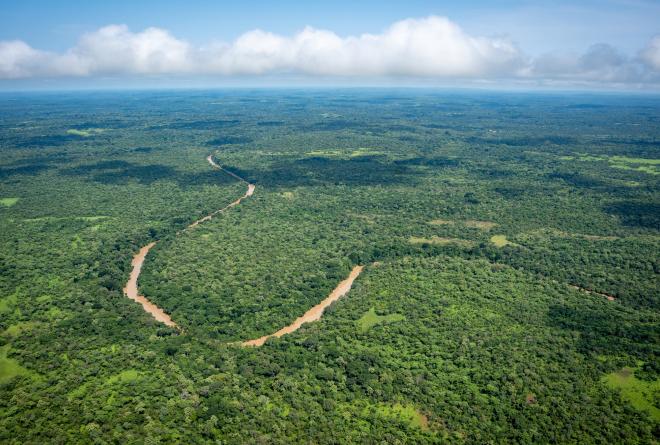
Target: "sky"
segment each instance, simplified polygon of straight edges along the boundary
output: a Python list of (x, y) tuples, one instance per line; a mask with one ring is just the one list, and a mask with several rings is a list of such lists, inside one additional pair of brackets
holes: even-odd
[(133, 0), (95, 1), (0, 0), (0, 89), (124, 87), (205, 87), (210, 86), (329, 85), (478, 86), (659, 91), (660, 87), (660, 0), (539, 1), (519, 0), (463, 1), (292, 1)]

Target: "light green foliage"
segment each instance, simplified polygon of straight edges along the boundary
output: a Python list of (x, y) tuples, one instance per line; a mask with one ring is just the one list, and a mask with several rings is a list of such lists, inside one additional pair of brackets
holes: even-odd
[[(641, 383), (657, 380), (658, 277), (660, 177), (637, 169), (657, 169), (658, 101), (640, 96), (547, 95), (355, 89), (350, 91), (181, 91), (0, 96), (0, 188), (4, 197), (21, 197), (17, 205), (0, 213), (0, 345), (12, 347), (1, 363), (20, 373), (29, 370), (44, 379), (15, 377), (0, 384), (0, 443), (263, 443), (284, 444), (385, 443), (412, 444), (653, 443), (657, 422), (633, 408), (600, 378), (627, 363), (646, 362), (634, 375)], [(257, 348), (241, 348), (236, 342), (276, 332), (322, 300), (358, 264), (366, 266), (349, 293), (327, 309), (321, 319)], [(156, 239), (138, 279), (141, 293), (168, 312), (184, 331), (164, 327), (122, 294), (135, 251)], [(177, 236), (188, 225), (245, 194), (246, 184), (210, 168), (206, 158), (211, 152), (224, 167), (256, 184), (255, 194), (237, 206)], [(525, 246), (498, 247), (489, 240), (495, 233)], [(595, 292), (616, 296), (610, 302)], [(577, 293), (570, 285), (592, 290)]]
[(411, 403), (381, 403), (373, 404), (363, 401), (358, 401), (354, 403), (355, 407), (361, 407), (359, 413), (363, 418), (375, 418), (396, 424), (402, 424), (410, 428), (424, 430), (428, 430), (429, 426), (427, 417), (422, 413)]
[(20, 322), (9, 326), (3, 333), (3, 335), (11, 337), (17, 337), (24, 334), (29, 332), (39, 324), (35, 322)]
[(413, 428), (428, 429), (428, 422), (425, 416), (417, 410), (415, 406), (411, 404), (404, 404), (397, 403), (393, 405), (381, 404), (376, 407), (378, 414), (386, 418), (395, 419), (403, 423), (406, 423)]
[(513, 246), (517, 246), (518, 245), (514, 243), (510, 241), (509, 241), (505, 235), (494, 235), (490, 238), (490, 242), (499, 248), (509, 245)]
[(622, 398), (630, 403), (635, 409), (648, 412), (655, 421), (660, 422), (660, 408), (656, 405), (660, 399), (660, 379), (651, 382), (638, 379), (635, 375), (635, 369), (625, 367), (620, 370), (607, 375), (602, 379), (609, 387), (620, 391)]
[(409, 238), (409, 242), (413, 244), (432, 244), (441, 245), (454, 244), (463, 247), (471, 247), (474, 243), (468, 240), (460, 239), (456, 238), (452, 238), (433, 236), (429, 238), (413, 237), (415, 236)]
[(67, 134), (72, 135), (84, 137), (89, 137), (98, 134), (102, 133), (106, 130), (105, 129), (99, 128), (89, 128), (85, 129), (70, 129), (66, 131)]
[(0, 299), (0, 314), (4, 314), (12, 311), (17, 303), (18, 299), (18, 295), (15, 293)]
[(622, 156), (618, 155), (612, 156), (596, 156), (585, 154), (579, 154), (576, 156), (561, 156), (560, 159), (566, 161), (572, 161), (577, 160), (585, 162), (592, 161), (605, 161), (609, 163), (610, 167), (619, 169), (643, 172), (649, 174), (656, 175), (660, 174), (660, 170), (656, 167), (660, 165), (660, 159), (634, 157)]
[(0, 198), (0, 205), (6, 207), (11, 207), (15, 205), (19, 200), (19, 198), (15, 197), (10, 198), (8, 197), (6, 198)]
[(140, 378), (141, 374), (138, 370), (132, 369), (122, 371), (122, 372), (109, 377), (106, 381), (106, 384), (111, 385), (109, 384), (124, 383), (129, 383), (134, 382)]
[(373, 307), (362, 316), (356, 323), (361, 332), (365, 332), (369, 331), (373, 327), (382, 324), (392, 323), (405, 320), (405, 316), (400, 314), (378, 315)]
[(20, 375), (29, 376), (33, 374), (30, 371), (20, 365), (17, 360), (7, 357), (11, 347), (8, 343), (7, 345), (0, 347), (0, 384), (5, 383), (17, 376), (22, 376)]

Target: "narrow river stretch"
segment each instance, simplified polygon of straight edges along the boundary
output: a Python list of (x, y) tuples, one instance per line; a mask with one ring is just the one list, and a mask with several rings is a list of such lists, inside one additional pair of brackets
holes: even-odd
[[(348, 293), (354, 281), (363, 270), (363, 266), (355, 266), (345, 280), (341, 281), (331, 293), (322, 301), (310, 309), (291, 324), (279, 330), (275, 333), (241, 343), (242, 346), (262, 346), (269, 337), (279, 337), (297, 330), (305, 323), (313, 322), (321, 318), (325, 309), (331, 304)], [(143, 309), (158, 321), (172, 327), (180, 328), (163, 310), (151, 302), (144, 296), (139, 294), (138, 281), (144, 262), (149, 251), (156, 245), (157, 241), (153, 241), (141, 248), (132, 260), (132, 269), (127, 283), (124, 289), (124, 295), (142, 305)], [(206, 159), (213, 168), (224, 172), (247, 184), (247, 191), (243, 196), (226, 206), (190, 224), (182, 232), (193, 229), (200, 224), (211, 219), (216, 215), (239, 204), (243, 200), (253, 195), (255, 186), (239, 176), (223, 168), (214, 161), (210, 154)]]
[[(138, 284), (138, 279), (148, 252), (154, 247), (157, 241), (155, 241), (143, 246), (133, 258), (132, 263), (132, 269), (127, 283), (124, 289), (124, 295), (142, 305), (143, 309), (157, 320), (169, 326), (179, 328), (169, 315), (160, 308), (151, 302), (143, 295), (139, 295)], [(206, 158), (212, 167), (227, 173), (248, 185), (246, 193), (240, 198), (226, 206), (194, 222), (183, 230), (186, 231), (194, 228), (201, 223), (210, 220), (216, 215), (228, 209), (237, 205), (244, 199), (251, 196), (254, 193), (255, 185), (250, 183), (233, 173), (224, 169), (214, 161), (211, 154)]]
[(132, 260), (132, 270), (128, 281), (124, 290), (125, 295), (132, 300), (133, 300), (142, 305), (145, 311), (152, 315), (156, 320), (172, 327), (178, 327), (164, 311), (152, 303), (145, 297), (139, 294), (137, 283), (145, 258), (150, 249), (157, 243), (153, 242), (142, 247)]
[(266, 335), (259, 338), (243, 342), (242, 346), (260, 346), (264, 344), (268, 338), (275, 337), (279, 337), (297, 330), (305, 323), (316, 321), (320, 319), (325, 309), (334, 302), (345, 295), (349, 292), (355, 279), (359, 276), (363, 269), (363, 266), (355, 266), (347, 278), (339, 283), (335, 289), (325, 299), (315, 306), (308, 310), (305, 314), (298, 318), (291, 324), (279, 330), (272, 334)]

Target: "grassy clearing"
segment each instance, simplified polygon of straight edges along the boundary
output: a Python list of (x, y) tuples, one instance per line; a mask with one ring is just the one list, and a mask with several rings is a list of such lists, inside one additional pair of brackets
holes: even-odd
[(319, 156), (328, 157), (334, 157), (341, 156), (342, 152), (338, 150), (314, 150), (304, 153), (309, 156), (315, 157)]
[(372, 308), (364, 314), (356, 323), (360, 331), (364, 333), (368, 331), (373, 327), (378, 325), (396, 322), (405, 320), (404, 316), (400, 314), (395, 314), (385, 315), (381, 316), (376, 313), (374, 308)]
[(439, 219), (435, 219), (430, 221), (429, 220), (428, 224), (433, 225), (439, 226), (448, 225), (454, 225), (455, 223), (454, 221), (448, 220)]
[(0, 348), (0, 383), (5, 383), (17, 376), (24, 375), (29, 376), (32, 374), (30, 371), (23, 367), (15, 360), (7, 357), (10, 349), (10, 345), (6, 345)]
[(501, 247), (499, 248), (509, 245), (514, 246), (518, 246), (518, 244), (512, 242), (507, 239), (505, 235), (495, 235), (490, 238), (490, 242), (496, 246), (497, 247)]
[[(134, 369), (129, 369), (113, 375), (102, 381), (101, 379), (97, 378), (92, 379), (84, 383), (72, 391), (68, 393), (67, 397), (69, 401), (78, 398), (84, 397), (91, 387), (100, 385), (107, 386), (118, 384), (134, 383), (141, 379), (144, 375), (144, 374)], [(113, 354), (115, 351), (113, 348)]]
[(19, 198), (15, 197), (10, 197), (6, 198), (0, 198), (0, 205), (4, 206), (5, 207), (11, 207), (15, 205), (19, 200)]
[(642, 411), (647, 411), (656, 422), (660, 422), (660, 409), (654, 405), (654, 401), (657, 401), (660, 396), (660, 380), (650, 382), (637, 379), (634, 375), (635, 369), (626, 367), (616, 372), (607, 375), (603, 377), (603, 381), (608, 387), (619, 390), (623, 399), (627, 401), (636, 409)]
[(9, 326), (3, 333), (3, 335), (14, 338), (32, 330), (38, 323), (32, 322), (20, 322)]
[(53, 217), (47, 216), (34, 218), (24, 219), (23, 222), (48, 222), (53, 221), (74, 220), (78, 220), (87, 222), (91, 222), (100, 221), (111, 218), (111, 216), (99, 215), (97, 216), (82, 216), (60, 217)]
[(645, 165), (637, 166), (633, 167), (633, 166), (627, 164), (611, 163), (610, 167), (625, 170), (637, 171), (642, 172), (653, 175), (660, 174), (660, 171), (656, 170), (655, 165)]
[(493, 222), (488, 221), (468, 220), (464, 222), (465, 227), (476, 228), (482, 230), (489, 230), (497, 226), (497, 224)]
[(86, 129), (70, 129), (65, 132), (69, 135), (72, 135), (84, 137), (89, 137), (98, 134), (102, 133), (106, 130), (99, 128), (88, 128)]
[(358, 148), (354, 150), (314, 150), (304, 153), (308, 156), (316, 157), (319, 156), (324, 157), (347, 158), (351, 158), (363, 156), (384, 155), (387, 154), (382, 151), (366, 148)]
[(375, 410), (378, 416), (408, 424), (411, 428), (419, 428), (424, 430), (428, 430), (428, 420), (426, 416), (418, 411), (414, 405), (410, 404), (403, 404), (397, 403), (393, 405), (385, 404), (378, 404)]
[(620, 239), (620, 237), (614, 236), (593, 235), (577, 233), (572, 233), (552, 228), (543, 228), (530, 231), (520, 235), (522, 239), (532, 240), (539, 237), (554, 237), (566, 239), (582, 239), (592, 241), (614, 241)]
[(408, 241), (412, 244), (424, 244), (443, 245), (454, 244), (463, 247), (470, 247), (474, 246), (474, 242), (467, 240), (462, 239), (432, 236), (431, 238), (410, 237)]
[(18, 299), (16, 294), (12, 294), (4, 298), (0, 299), (0, 314), (4, 314), (9, 312), (12, 311), (16, 304)]
[(609, 158), (611, 162), (616, 162), (634, 164), (656, 165), (660, 165), (660, 159), (637, 158), (633, 158), (624, 156), (613, 156)]
[(375, 150), (367, 148), (357, 148), (359, 149), (352, 151), (349, 155), (349, 157), (370, 156), (371, 155), (383, 155), (386, 153), (385, 152), (377, 150)]
[(428, 222), (428, 224), (436, 226), (452, 226), (457, 224), (461, 224), (469, 228), (474, 228), (482, 230), (489, 230), (497, 226), (497, 224), (493, 222), (487, 221), (474, 220), (456, 221), (440, 219), (435, 219)]
[(609, 163), (610, 167), (619, 169), (643, 172), (649, 174), (655, 175), (660, 174), (660, 170), (656, 169), (660, 164), (660, 159), (638, 158), (622, 156), (595, 156), (582, 153), (579, 153), (574, 156), (562, 156), (558, 158), (567, 161), (575, 161), (575, 160), (584, 162), (597, 161), (605, 161)]
[(141, 376), (142, 374), (138, 371), (134, 369), (130, 369), (121, 372), (110, 377), (106, 380), (106, 384), (125, 383), (129, 383), (137, 381)]

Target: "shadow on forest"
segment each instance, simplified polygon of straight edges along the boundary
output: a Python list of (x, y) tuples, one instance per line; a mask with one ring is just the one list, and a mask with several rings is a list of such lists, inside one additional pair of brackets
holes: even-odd
[(576, 307), (565, 305), (554, 305), (549, 308), (548, 314), (549, 324), (555, 327), (580, 332), (580, 347), (583, 351), (615, 354), (624, 353), (630, 349), (631, 343), (651, 349), (654, 342), (654, 328), (649, 325), (636, 324), (633, 329), (632, 324), (623, 322), (622, 317), (612, 311), (604, 311), (600, 308), (583, 305)]
[(234, 119), (216, 119), (214, 120), (178, 121), (160, 125), (156, 125), (148, 127), (148, 130), (161, 130), (165, 129), (186, 130), (218, 130), (239, 125), (242, 121)]
[(0, 168), (0, 179), (4, 179), (12, 176), (19, 175), (25, 175), (34, 176), (46, 170), (53, 168), (53, 167), (44, 163), (38, 163), (40, 164), (35, 164), (19, 166), (15, 167), (8, 167)]
[(291, 161), (284, 161), (274, 162), (268, 169), (258, 170), (242, 169), (226, 165), (224, 167), (251, 182), (255, 182), (270, 187), (280, 187), (324, 185), (371, 185), (394, 184), (413, 184), (422, 172), (405, 165), (384, 161), (385, 157), (379, 156), (362, 156), (350, 159), (334, 159), (323, 157), (313, 157)]
[(123, 184), (130, 181), (135, 181), (144, 185), (149, 185), (157, 181), (172, 181), (183, 187), (206, 185), (215, 185), (231, 183), (237, 180), (226, 174), (221, 174), (217, 171), (209, 169), (203, 172), (183, 172), (166, 165), (158, 164), (142, 165), (120, 160), (109, 160), (90, 165), (84, 165), (60, 171), (60, 174), (68, 176), (86, 177), (95, 182), (112, 185)]
[[(430, 165), (440, 168), (453, 166), (453, 164), (431, 160), (428, 164), (423, 162), (402, 163), (390, 162), (383, 156), (361, 156), (349, 159), (336, 159), (321, 157), (313, 157), (295, 160), (276, 162), (263, 169), (243, 169), (227, 165), (223, 167), (249, 181), (272, 187), (288, 187), (306, 185), (374, 185), (397, 184), (415, 184), (416, 180), (423, 172), (413, 167), (417, 165)], [(95, 182), (106, 184), (120, 184), (133, 181), (148, 185), (160, 180), (177, 182), (181, 187), (230, 183), (236, 181), (231, 176), (209, 169), (203, 172), (185, 172), (166, 165), (159, 164), (141, 165), (122, 160), (108, 160), (89, 165), (83, 165), (59, 171), (62, 175), (83, 177)]]
[[(65, 145), (73, 141), (78, 141), (85, 140), (85, 137), (79, 135), (71, 134), (61, 135), (57, 134), (55, 135), (35, 136), (23, 139), (13, 144), (16, 148), (43, 147), (57, 147)], [(92, 135), (89, 137), (93, 137), (97, 135)]]
[(648, 202), (623, 201), (616, 203), (610, 204), (604, 207), (605, 212), (619, 217), (623, 224), (627, 226), (633, 226), (654, 229), (660, 228), (660, 204)]
[(360, 120), (332, 119), (326, 120), (299, 126), (300, 130), (313, 132), (318, 131), (329, 131), (352, 130), (359, 133), (368, 133), (376, 135), (384, 135), (391, 132), (404, 132), (417, 133), (419, 128), (407, 125), (397, 124), (382, 124), (367, 122)]

